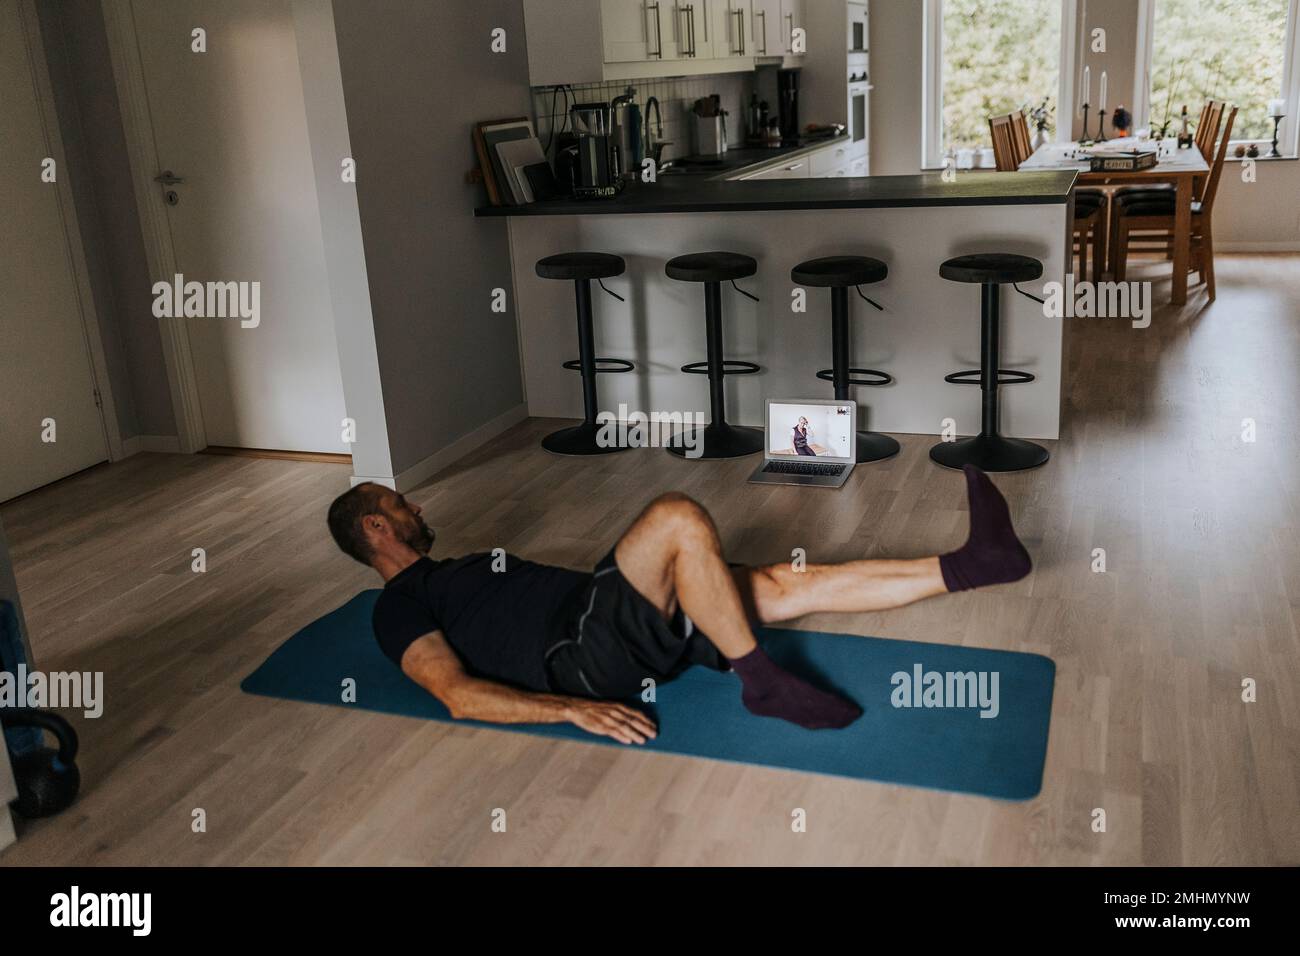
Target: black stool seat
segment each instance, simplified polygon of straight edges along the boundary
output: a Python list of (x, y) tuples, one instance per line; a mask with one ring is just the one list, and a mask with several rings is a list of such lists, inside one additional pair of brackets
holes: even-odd
[(795, 266), (791, 272), (792, 281), (802, 286), (817, 287), (847, 287), (882, 282), (888, 275), (887, 264), (877, 259), (859, 256), (829, 256), (805, 261)]
[(983, 253), (956, 257), (943, 262), (939, 270), (941, 277), (951, 281), (971, 283), (1014, 283), (1030, 281), (1041, 277), (1043, 271), (1041, 262), (1033, 258), (1014, 254), (998, 253)]
[(625, 269), (625, 263), (622, 257), (610, 254), (593, 252), (568, 252), (549, 256), (537, 261), (535, 268), (537, 274), (540, 278), (563, 280), (599, 279), (621, 275)]
[(675, 280), (695, 282), (724, 282), (754, 275), (757, 271), (757, 261), (752, 257), (736, 253), (718, 251), (677, 256), (667, 262), (665, 269), (667, 276)]

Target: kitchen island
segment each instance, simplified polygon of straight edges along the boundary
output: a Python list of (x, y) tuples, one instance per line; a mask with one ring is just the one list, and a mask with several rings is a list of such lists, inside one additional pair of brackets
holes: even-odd
[[(884, 311), (851, 296), (853, 365), (889, 372), (893, 385), (855, 390), (862, 429), (939, 436), (950, 418), (961, 436), (979, 432), (979, 390), (943, 382), (944, 374), (980, 366), (980, 297), (978, 287), (941, 280), (938, 265), (950, 257), (978, 252), (1012, 252), (1042, 260), (1045, 275), (1027, 291), (1041, 295), (1044, 282), (1063, 281), (1070, 264), (1074, 172), (960, 173), (951, 184), (938, 175), (721, 182), (685, 176), (631, 184), (616, 198), (601, 200), (554, 200), (522, 206), (481, 208), (478, 217), (508, 217), (513, 276), (502, 274), (501, 287), (513, 288), (528, 408), (533, 417), (581, 418), (581, 390), (576, 374), (561, 367), (578, 354), (573, 283), (537, 278), (533, 265), (545, 256), (568, 251), (608, 252), (625, 258), (626, 273), (605, 283), (628, 301), (622, 303), (594, 289), (596, 354), (633, 361), (635, 373), (599, 376), (600, 409), (611, 412), (697, 412), (709, 406), (704, 377), (681, 373), (680, 366), (705, 358), (704, 293), (698, 284), (673, 281), (663, 273), (667, 259), (691, 252), (723, 250), (753, 256), (759, 273), (739, 283), (758, 303), (723, 287), (725, 357), (758, 363), (764, 371), (726, 379), (728, 417), (733, 423), (760, 426), (765, 398), (829, 398), (832, 386), (815, 375), (831, 365), (830, 297), (826, 289), (798, 289), (789, 272), (801, 260), (830, 255), (866, 255), (888, 263), (889, 278), (864, 290)], [(1001, 366), (1034, 373), (1036, 381), (1002, 390), (1002, 433), (1020, 438), (1055, 439), (1059, 434), (1063, 323), (1034, 302), (1003, 288)]]

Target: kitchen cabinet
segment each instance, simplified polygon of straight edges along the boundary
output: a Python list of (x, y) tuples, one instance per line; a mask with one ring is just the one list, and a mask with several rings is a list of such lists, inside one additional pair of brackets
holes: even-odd
[[(567, 84), (601, 83), (686, 75), (704, 75), (753, 70), (754, 57), (745, 33), (752, 29), (754, 0), (523, 0), (525, 34), (530, 86), (539, 87)], [(783, 0), (763, 0), (777, 5)]]
[(713, 53), (715, 57), (737, 56), (742, 57), (752, 57), (756, 55), (753, 33), (753, 20), (754, 12), (752, 0), (713, 0), (714, 18), (714, 30)]
[(661, 0), (600, 0), (600, 18), (605, 62), (611, 63), (643, 61), (663, 57), (663, 13)]
[(672, 22), (672, 39), (665, 55), (667, 59), (690, 60), (707, 60), (715, 57), (716, 24), (710, 21), (709, 12), (710, 6), (719, 6), (723, 0), (662, 0)]
[(810, 165), (810, 157), (804, 156), (781, 163), (775, 167), (741, 177), (744, 180), (794, 179), (799, 178), (811, 178)]
[(843, 169), (843, 175), (847, 175), (848, 167), (851, 159), (850, 154), (850, 146), (846, 141), (818, 151), (811, 156), (811, 177), (817, 177), (830, 176), (834, 170)]
[(807, 30), (804, 7), (805, 0), (780, 0), (780, 21), (781, 43), (778, 51), (785, 54), (794, 54), (793, 42), (794, 30), (799, 29)]
[(752, 0), (752, 13), (750, 18), (751, 30), (750, 44), (755, 57), (780, 56), (784, 48), (780, 36), (781, 25), (780, 10), (781, 0)]
[(782, 57), (786, 66), (795, 66), (801, 61), (793, 53), (793, 29), (798, 28), (806, 29), (804, 10), (805, 0), (751, 0), (752, 9), (751, 22), (751, 41), (754, 57)]

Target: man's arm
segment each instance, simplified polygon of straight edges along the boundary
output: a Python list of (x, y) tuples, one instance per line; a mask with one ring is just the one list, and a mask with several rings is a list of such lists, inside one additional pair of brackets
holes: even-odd
[(571, 723), (593, 734), (609, 736), (624, 743), (643, 743), (657, 735), (655, 725), (641, 712), (619, 703), (524, 691), (469, 675), (439, 630), (415, 640), (402, 655), (401, 666), (404, 673), (443, 703), (455, 719), (471, 719), (494, 723)]

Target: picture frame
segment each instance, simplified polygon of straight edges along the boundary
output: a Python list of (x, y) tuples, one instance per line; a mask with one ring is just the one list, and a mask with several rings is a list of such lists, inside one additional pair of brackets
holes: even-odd
[(504, 119), (483, 121), (475, 124), (472, 136), (489, 202), (492, 206), (516, 205), (510, 186), (512, 172), (505, 169), (500, 160), (496, 147), (500, 143), (535, 137), (531, 121), (524, 116)]

